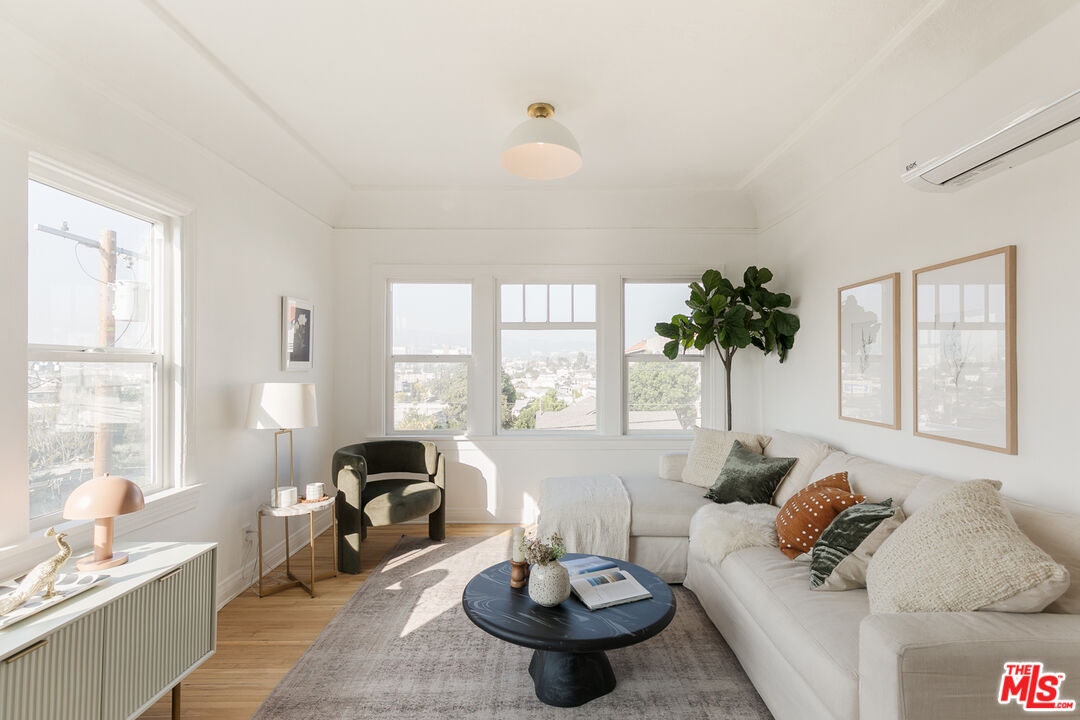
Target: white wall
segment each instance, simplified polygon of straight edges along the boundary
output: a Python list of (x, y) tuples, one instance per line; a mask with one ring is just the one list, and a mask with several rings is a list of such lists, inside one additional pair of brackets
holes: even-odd
[[(1080, 511), (1080, 487), (1071, 477), (1072, 408), (1080, 388), (1071, 364), (1080, 343), (1071, 328), (1071, 269), (1080, 258), (1071, 230), (1080, 224), (1079, 144), (953, 195), (922, 195), (899, 185), (892, 149), (899, 124), (1070, 4), (1062, 0), (1031, 0), (1018, 27), (1013, 3), (955, 0), (943, 12), (978, 13), (971, 37), (943, 36), (932, 13), (854, 86), (840, 95), (748, 187), (757, 209), (738, 193), (713, 189), (611, 190), (355, 189), (336, 215), (337, 231), (171, 128), (161, 108), (134, 108), (75, 79), (78, 73), (52, 66), (46, 52), (4, 24), (0, 27), (0, 220), (6, 262), (0, 265), (0, 298), (9, 316), (9, 351), (0, 356), (0, 489), (14, 517), (26, 512), (9, 506), (25, 480), (25, 266), (27, 153), (34, 151), (76, 164), (101, 165), (183, 199), (193, 213), (195, 293), (187, 320), (194, 336), (193, 429), (186, 482), (203, 484), (197, 508), (135, 533), (140, 538), (219, 541), (219, 572), (228, 590), (239, 587), (241, 568), (252, 557), (241, 533), (272, 481), (271, 435), (241, 429), (248, 384), (268, 380), (305, 380), (317, 383), (323, 427), (296, 432), (298, 482), (328, 479), (330, 453), (338, 446), (374, 436), (370, 367), (372, 268), (384, 264), (656, 265), (724, 266), (735, 274), (748, 264), (769, 265), (776, 273), (775, 288), (793, 294), (803, 326), (787, 364), (745, 353), (736, 360), (736, 426), (750, 431), (780, 427), (815, 435), (861, 454), (954, 477), (986, 475), (1004, 480), (1009, 494)], [(1009, 243), (1019, 244), (1020, 455), (1011, 457), (911, 437), (909, 303), (904, 299), (904, 429), (892, 432), (836, 419), (835, 287), (900, 269), (908, 298), (912, 268)], [(659, 453), (686, 447), (683, 440), (484, 438), (440, 441), (450, 458), (449, 515), (451, 520), (529, 521), (542, 477), (586, 473), (652, 473)], [(287, 375), (279, 370), (279, 298), (283, 293), (307, 297), (316, 303), (315, 371)], [(328, 199), (310, 192), (307, 203), (327, 217)], [(19, 526), (3, 526), (0, 544), (18, 539)], [(270, 544), (282, 537), (272, 525)]]
[[(224, 161), (142, 113), (133, 113), (53, 68), (26, 47), (23, 38), (0, 27), (0, 175), (0, 223), (5, 261), (0, 267), (0, 302), (5, 308), (9, 342), (0, 362), (0, 476), (5, 484), (26, 486), (25, 424), (26, 262), (26, 186), (28, 153), (34, 151), (90, 170), (104, 166), (111, 174), (179, 198), (195, 212), (186, 219), (193, 248), (194, 295), (184, 319), (194, 341), (194, 386), (189, 389), (193, 413), (185, 484), (201, 484), (196, 508), (136, 532), (131, 538), (214, 541), (219, 543), (219, 577), (235, 590), (246, 551), (241, 526), (255, 523), (255, 508), (267, 498), (273, 472), (272, 433), (242, 428), (250, 382), (282, 380), (316, 382), (323, 427), (296, 431), (298, 483), (328, 479), (334, 397), (331, 387), (335, 311), (329, 287), (332, 253), (329, 227)], [(290, 294), (314, 300), (316, 311), (314, 371), (286, 374), (280, 370), (280, 295)], [(5, 525), (1, 540), (16, 541), (19, 528)], [(281, 529), (273, 522), (268, 539), (271, 546), (282, 538)], [(17, 495), (4, 491), (5, 503)]]
[[(600, 267), (624, 264), (650, 267), (663, 276), (665, 266), (722, 267), (739, 276), (748, 264), (765, 264), (753, 233), (731, 230), (671, 229), (494, 230), (490, 229), (335, 230), (335, 290), (338, 330), (334, 387), (338, 399), (335, 432), (338, 445), (369, 439), (382, 432), (375, 419), (384, 401), (372, 396), (369, 346), (379, 329), (372, 328), (370, 303), (373, 266), (411, 264), (443, 266), (451, 276), (454, 266), (497, 265)], [(624, 437), (580, 439), (483, 437), (458, 440), (440, 439), (436, 443), (448, 456), (448, 520), (457, 521), (523, 522), (533, 520), (541, 480), (546, 477), (603, 473), (654, 475), (660, 453), (687, 449), (687, 438), (652, 440)], [(734, 404), (735, 424), (739, 429), (760, 430), (760, 358), (752, 351), (736, 356)], [(763, 363), (777, 363), (774, 355)]]
[[(1080, 376), (1075, 372), (1080, 336), (1073, 328), (1071, 310), (1075, 303), (1075, 269), (1080, 260), (1076, 231), (1080, 224), (1080, 142), (953, 193), (927, 194), (902, 185), (895, 144), (899, 121), (863, 128), (857, 155), (837, 142), (833, 178), (821, 178), (816, 170), (800, 175), (791, 157), (761, 182), (764, 206), (774, 210), (761, 237), (796, 300), (802, 326), (795, 349), (784, 367), (767, 366), (764, 373), (764, 421), (767, 426), (811, 434), (853, 453), (953, 478), (990, 477), (1004, 481), (1004, 492), (1015, 497), (1080, 512), (1080, 486), (1075, 479), (1075, 407), (1080, 397)], [(911, 270), (1010, 244), (1018, 245), (1018, 324), (1019, 454), (1010, 456), (912, 436)], [(841, 421), (837, 417), (836, 288), (895, 271), (901, 272), (903, 429), (895, 431)], [(917, 37), (918, 53), (905, 46), (824, 122), (792, 155), (807, 162), (819, 154), (825, 137), (837, 138), (861, 120), (856, 111), (861, 107), (876, 118), (873, 100), (886, 89), (912, 113), (935, 98), (934, 93), (971, 75), (970, 61), (942, 38), (939, 47)], [(777, 187), (786, 187), (788, 203), (775, 203)]]

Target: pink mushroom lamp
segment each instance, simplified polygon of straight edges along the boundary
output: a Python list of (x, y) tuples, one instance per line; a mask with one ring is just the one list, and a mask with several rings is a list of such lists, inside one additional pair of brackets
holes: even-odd
[(91, 519), (95, 521), (93, 536), (93, 555), (80, 558), (76, 564), (78, 569), (84, 571), (99, 571), (126, 563), (128, 559), (127, 553), (119, 552), (113, 554), (114, 517), (144, 509), (144, 497), (140, 488), (131, 480), (106, 474), (84, 483), (76, 488), (68, 498), (63, 511), (63, 517), (67, 519)]

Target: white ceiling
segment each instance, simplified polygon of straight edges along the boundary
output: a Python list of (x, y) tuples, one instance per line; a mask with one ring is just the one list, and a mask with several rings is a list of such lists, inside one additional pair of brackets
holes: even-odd
[(160, 4), (303, 137), (353, 185), (493, 185), (515, 182), (498, 164), (501, 141), (533, 101), (549, 101), (582, 145), (586, 166), (568, 183), (610, 186), (733, 186), (861, 67), (925, 0), (666, 0), (550, 0), (543, 2), (520, 0), (384, 0), (377, 2), (268, 3), (263, 0), (159, 0)]
[[(289, 195), (288, 183), (355, 188), (536, 187), (537, 183), (509, 176), (499, 165), (500, 143), (533, 101), (549, 101), (582, 145), (585, 165), (578, 175), (546, 185), (567, 188), (740, 188), (912, 25), (950, 6), (950, 0), (633, 0), (307, 0), (113, 0), (109, 2), (0, 0), (0, 18), (35, 40), (43, 53), (107, 94), (151, 114)], [(969, 25), (979, 18), (958, 11), (950, 22)], [(1021, 2), (1007, 12), (1024, 13)]]
[[(40, 39), (57, 40), (55, 51), (141, 104), (161, 108), (168, 122), (236, 122), (214, 90), (223, 78), (351, 186), (482, 186), (524, 184), (501, 169), (498, 160), (501, 141), (533, 101), (549, 101), (582, 145), (586, 165), (565, 184), (608, 187), (735, 186), (866, 63), (926, 0), (587, 0), (457, 0), (416, 0), (273, 2), (265, 0), (158, 0), (99, 3), (68, 0), (48, 3), (4, 2), (4, 13), (10, 22)], [(163, 110), (182, 97), (187, 109)], [(212, 84), (202, 81), (208, 70), (220, 75)]]

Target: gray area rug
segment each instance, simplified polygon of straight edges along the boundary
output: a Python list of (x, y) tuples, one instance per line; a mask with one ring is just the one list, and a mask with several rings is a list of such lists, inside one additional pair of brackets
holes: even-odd
[(614, 692), (574, 709), (551, 708), (536, 699), (528, 669), (532, 651), (494, 638), (472, 624), (461, 609), (461, 596), (465, 585), (476, 573), (510, 556), (510, 538), (453, 538), (441, 543), (405, 536), (339, 612), (253, 716), (258, 720), (357, 718), (460, 719), (515, 718), (587, 718), (591, 720), (642, 718), (753, 720), (772, 718), (733, 654), (690, 592), (674, 585), (678, 608), (673, 622), (657, 636), (634, 646), (607, 652), (618, 681)]

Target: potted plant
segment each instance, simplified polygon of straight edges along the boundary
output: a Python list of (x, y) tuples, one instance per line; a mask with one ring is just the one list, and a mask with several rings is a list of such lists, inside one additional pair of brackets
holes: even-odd
[(788, 294), (770, 292), (764, 285), (774, 278), (770, 269), (751, 266), (743, 274), (743, 286), (736, 287), (717, 270), (710, 269), (703, 274), (700, 282), (689, 284), (690, 296), (686, 303), (691, 313), (674, 315), (669, 322), (660, 322), (655, 325), (656, 334), (671, 339), (665, 344), (663, 352), (670, 360), (691, 347), (704, 350), (711, 345), (717, 350), (725, 370), (726, 384), (726, 429), (732, 430), (731, 376), (732, 360), (737, 350), (753, 345), (768, 355), (775, 350), (783, 364), (800, 327), (798, 316), (780, 309), (790, 307), (791, 299)]
[(558, 605), (569, 597), (570, 593), (569, 575), (565, 567), (556, 561), (566, 554), (565, 543), (559, 534), (552, 534), (546, 543), (536, 536), (522, 540), (522, 547), (526, 561), (532, 565), (529, 576), (528, 590), (530, 598), (538, 604), (548, 607)]

